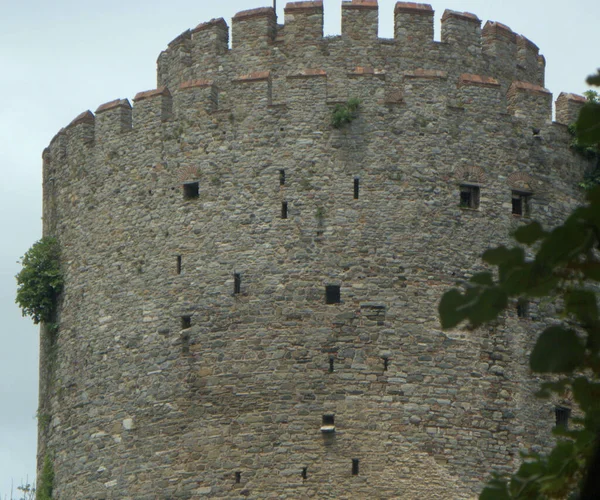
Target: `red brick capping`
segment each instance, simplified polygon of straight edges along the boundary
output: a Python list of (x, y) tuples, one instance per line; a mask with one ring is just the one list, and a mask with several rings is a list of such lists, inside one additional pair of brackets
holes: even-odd
[(228, 28), (227, 24), (223, 18), (216, 18), (207, 22), (199, 24), (191, 31), (192, 34), (208, 29), (215, 26), (221, 26), (225, 28), (226, 29)]
[(522, 47), (531, 50), (536, 53), (539, 51), (539, 47), (530, 40), (525, 37), (521, 35), (517, 35), (517, 43), (519, 47)]
[(291, 74), (286, 77), (289, 78), (300, 78), (321, 77), (326, 77), (327, 75), (326, 71), (321, 69), (306, 69), (297, 73)]
[(467, 181), (474, 182), (478, 184), (484, 184), (486, 179), (485, 172), (481, 167), (473, 165), (468, 166), (461, 166), (455, 169), (455, 175), (458, 181)]
[(323, 10), (323, 0), (318, 0), (316, 1), (305, 1), (291, 2), (287, 3), (284, 9), (284, 13), (289, 13), (297, 11), (316, 10)]
[(443, 14), (441, 20), (442, 22), (449, 18), (455, 18), (468, 21), (474, 22), (480, 24), (481, 20), (475, 15), (471, 13), (467, 12), (460, 12), (446, 9)]
[(368, 66), (362, 67), (358, 66), (347, 74), (356, 76), (369, 75), (373, 75), (382, 76), (386, 74), (385, 70), (378, 69)]
[(98, 107), (95, 112), (97, 114), (110, 110), (120, 107), (125, 107), (123, 108), (131, 109), (131, 105), (128, 99), (117, 99), (103, 104)]
[(158, 96), (172, 96), (166, 86), (162, 86), (157, 89), (151, 90), (146, 91), (137, 93), (133, 100), (135, 102), (136, 102), (151, 98)]
[(543, 87), (528, 82), (516, 81), (511, 84), (507, 94), (511, 94), (520, 91), (535, 93), (543, 95), (551, 95), (551, 92)]
[(69, 125), (65, 128), (68, 129), (74, 127), (81, 124), (89, 124), (93, 125), (95, 122), (95, 117), (93, 113), (89, 110), (87, 110), (78, 115), (75, 119), (73, 119)]
[(170, 42), (168, 45), (169, 48), (172, 48), (183, 43), (187, 40), (191, 40), (191, 31), (188, 29), (182, 33)]
[(210, 87), (214, 84), (214, 80), (200, 79), (194, 79), (196, 80), (191, 80), (181, 83), (179, 87), (180, 90), (185, 90), (193, 88), (203, 88)]
[(262, 72), (255, 72), (248, 74), (240, 76), (232, 81), (242, 83), (251, 82), (268, 80), (270, 77), (270, 71), (264, 71)]
[(417, 69), (413, 71), (406, 71), (404, 74), (405, 78), (413, 78), (434, 79), (440, 79), (447, 78), (447, 72), (445, 71), (435, 70)]
[(397, 13), (401, 12), (404, 13), (414, 14), (433, 15), (433, 10), (430, 4), (425, 4), (410, 2), (397, 2), (395, 6), (394, 12)]
[(500, 38), (504, 38), (509, 41), (516, 43), (516, 35), (511, 29), (511, 28), (501, 23), (491, 21), (487, 21), (482, 30), (484, 36), (496, 36)]
[(344, 0), (342, 3), (342, 9), (378, 9), (378, 4), (377, 0)]
[(507, 183), (512, 189), (519, 190), (519, 189), (528, 191), (533, 193), (534, 189), (534, 181), (532, 177), (528, 173), (520, 172), (514, 172), (509, 175), (507, 179)]
[(459, 86), (468, 86), (470, 85), (486, 87), (499, 87), (500, 85), (497, 79), (490, 77), (480, 75), (468, 74), (460, 74), (459, 81)]
[(238, 20), (247, 19), (255, 17), (264, 17), (275, 16), (274, 8), (270, 7), (262, 7), (264, 8), (259, 8), (242, 11), (237, 13), (232, 19), (236, 21)]
[(567, 93), (561, 92), (558, 97), (556, 101), (561, 100), (567, 99), (566, 100), (584, 104), (587, 102), (586, 98), (583, 96), (571, 93)]

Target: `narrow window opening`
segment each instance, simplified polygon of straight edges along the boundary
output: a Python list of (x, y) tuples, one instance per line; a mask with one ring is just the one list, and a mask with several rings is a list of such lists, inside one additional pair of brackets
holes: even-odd
[(234, 273), (234, 294), (240, 294), (241, 292), (241, 274), (239, 273)]
[(359, 459), (352, 459), (352, 475), (358, 475), (359, 473)]
[(331, 426), (335, 425), (335, 416), (332, 414), (326, 414), (322, 416), (322, 425), (325, 426)]
[(525, 300), (519, 300), (517, 303), (517, 316), (520, 318), (527, 318), (528, 316), (528, 309), (529, 303)]
[(560, 406), (556, 406), (555, 409), (556, 426), (562, 426), (565, 430), (568, 429), (568, 423), (571, 411), (571, 409)]
[(280, 169), (279, 172), (279, 182), (281, 186), (285, 185), (285, 181), (286, 179), (285, 174), (285, 170), (284, 169)]
[(181, 350), (183, 355), (185, 355), (189, 354), (190, 350), (189, 345), (189, 339), (190, 341), (189, 333), (186, 332), (181, 334)]
[(191, 316), (182, 316), (181, 319), (181, 329), (183, 330), (191, 328)]
[(178, 275), (181, 274), (182, 270), (182, 256), (180, 255), (178, 255), (176, 259), (176, 271)]
[(332, 304), (341, 303), (340, 285), (326, 285), (326, 304)]
[(383, 358), (384, 366), (384, 371), (387, 371), (389, 366), (389, 358), (385, 357)]
[(322, 416), (322, 421), (321, 432), (325, 434), (331, 433), (335, 433), (335, 419), (334, 415), (330, 414), (327, 414)]
[(235, 483), (240, 483), (241, 481), (241, 472), (237, 471), (235, 473)]
[(517, 191), (512, 191), (512, 214), (515, 215), (529, 217), (530, 214), (531, 200), (532, 195), (529, 193)]
[(330, 357), (329, 360), (329, 373), (333, 373), (334, 371), (334, 365), (335, 361), (333, 357)]
[(480, 190), (479, 186), (469, 185), (460, 185), (460, 202), (459, 204), (461, 208), (478, 209), (480, 200)]
[(287, 201), (283, 201), (281, 205), (281, 218), (283, 219), (287, 219), (288, 217), (288, 203)]
[(301, 475), (303, 480), (307, 479), (307, 467), (303, 467), (302, 470)]
[(355, 177), (354, 180), (354, 199), (358, 199), (359, 197), (359, 185), (360, 179), (357, 177)]
[(191, 182), (183, 184), (183, 188), (184, 198), (186, 200), (190, 200), (199, 198), (199, 182)]

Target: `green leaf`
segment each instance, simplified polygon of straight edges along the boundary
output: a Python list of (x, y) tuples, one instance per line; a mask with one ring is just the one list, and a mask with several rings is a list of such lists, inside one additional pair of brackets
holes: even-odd
[(531, 222), (533, 223), (521, 227), (516, 230), (513, 235), (516, 241), (523, 244), (527, 245), (531, 245), (537, 241), (545, 237), (547, 233), (543, 229), (541, 225), (537, 222)]
[(588, 290), (576, 289), (570, 289), (565, 294), (565, 301), (566, 311), (574, 315), (579, 321), (585, 325), (590, 324), (598, 320), (598, 311), (596, 298), (596, 294)]
[(519, 248), (515, 248), (509, 249), (504, 246), (501, 246), (496, 248), (490, 249), (484, 252), (481, 259), (489, 264), (498, 266), (510, 263), (523, 262), (524, 254), (523, 250)]
[(578, 141), (583, 144), (592, 145), (600, 144), (600, 104), (596, 103), (588, 102), (581, 108), (578, 119), (576, 123)]
[(586, 80), (589, 85), (600, 86), (600, 70), (598, 70), (598, 73), (594, 75), (590, 75)]
[(488, 482), (479, 497), (479, 500), (510, 500), (512, 497), (509, 492), (508, 487), (507, 480), (499, 478), (494, 478)]
[(478, 326), (486, 322), (494, 320), (508, 305), (508, 296), (503, 290), (497, 287), (483, 289), (476, 300), (468, 310), (468, 318), (473, 326)]
[(467, 313), (463, 308), (466, 301), (464, 296), (456, 289), (452, 289), (443, 295), (438, 308), (442, 327), (443, 329), (452, 328), (458, 325), (459, 323), (467, 318)]
[(591, 249), (594, 241), (590, 228), (583, 227), (578, 217), (570, 216), (564, 225), (556, 228), (545, 238), (536, 256), (536, 263), (542, 267), (553, 268), (560, 264), (568, 262)]
[(573, 330), (566, 329), (560, 326), (553, 326), (548, 328), (541, 334), (536, 343), (530, 357), (530, 366), (533, 371), (541, 373), (569, 373), (577, 368), (582, 367), (585, 351), (584, 347), (577, 335)]
[(493, 278), (492, 274), (488, 272), (483, 272), (475, 274), (471, 277), (470, 282), (473, 283), (486, 286), (492, 286), (494, 285)]

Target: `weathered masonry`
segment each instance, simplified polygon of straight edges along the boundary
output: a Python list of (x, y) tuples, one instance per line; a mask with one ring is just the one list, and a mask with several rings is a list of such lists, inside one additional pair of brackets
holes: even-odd
[[(567, 125), (574, 120), (583, 98), (562, 93), (556, 102), (556, 122), (552, 122), (552, 96), (544, 87), (544, 59), (532, 42), (496, 21), (483, 24), (475, 15), (447, 10), (442, 17), (441, 42), (433, 41), (433, 12), (429, 5), (398, 2), (395, 8), (395, 38), (378, 39), (378, 6), (376, 0), (342, 1), (342, 36), (323, 38), (323, 7), (321, 1), (287, 3), (283, 25), (270, 7), (240, 12), (232, 20), (231, 31), (223, 19), (209, 21), (179, 35), (158, 58), (158, 89), (139, 93), (132, 102), (122, 98), (81, 114), (55, 136), (44, 153), (44, 232), (60, 240), (66, 284), (60, 307), (57, 345), (42, 353), (41, 411), (50, 416), (49, 425), (40, 427), (40, 457), (53, 456), (56, 496), (61, 499), (226, 498), (356, 498), (465, 499), (474, 497), (491, 470), (512, 471), (519, 463), (519, 449), (548, 446), (552, 425), (568, 411), (568, 401), (544, 403), (532, 397), (536, 384), (527, 368), (527, 352), (545, 316), (538, 304), (517, 304), (497, 326), (470, 331), (441, 332), (436, 307), (442, 292), (478, 270), (482, 250), (508, 241), (509, 232), (532, 217), (552, 227), (582, 199), (576, 185), (589, 166), (570, 151)], [(337, 129), (330, 124), (333, 108), (352, 99), (361, 100), (354, 120)]]

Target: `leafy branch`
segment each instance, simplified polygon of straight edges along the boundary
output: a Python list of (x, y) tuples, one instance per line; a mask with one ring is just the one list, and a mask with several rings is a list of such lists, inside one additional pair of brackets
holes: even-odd
[(351, 98), (346, 103), (340, 104), (336, 104), (332, 112), (331, 120), (331, 124), (333, 127), (338, 129), (351, 122), (358, 117), (358, 111), (360, 103), (360, 100), (356, 98)]

